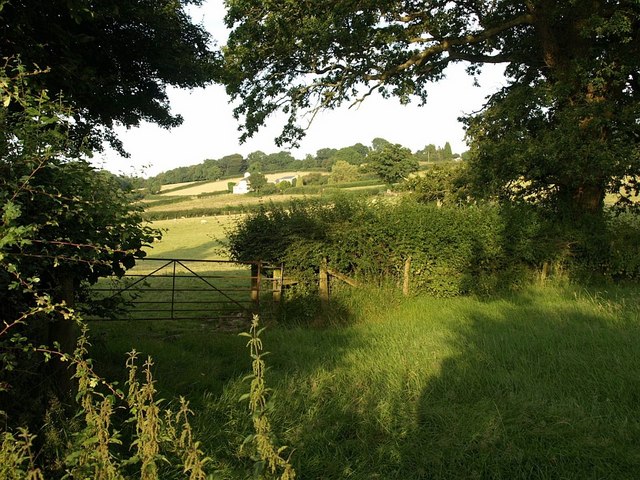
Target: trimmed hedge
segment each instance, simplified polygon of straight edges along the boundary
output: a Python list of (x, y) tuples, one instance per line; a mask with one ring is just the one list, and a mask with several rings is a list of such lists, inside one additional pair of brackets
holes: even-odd
[(297, 270), (299, 274), (310, 275), (317, 271), (323, 258), (328, 259), (330, 267), (343, 273), (375, 282), (401, 282), (405, 260), (411, 257), (411, 287), (413, 291), (424, 291), (441, 297), (469, 293), (487, 293), (503, 289), (512, 289), (532, 280), (538, 272), (564, 272), (576, 278), (640, 279), (640, 223), (635, 215), (606, 216), (599, 222), (589, 221), (589, 229), (578, 226), (568, 227), (549, 220), (543, 211), (527, 206), (503, 206), (492, 204), (438, 207), (434, 205), (405, 201), (395, 205), (344, 197), (329, 203), (319, 201), (295, 202), (288, 206), (272, 205), (268, 208), (262, 207), (243, 220), (230, 235), (232, 258), (239, 260), (252, 260), (258, 258), (270, 262), (285, 262), (289, 270)]

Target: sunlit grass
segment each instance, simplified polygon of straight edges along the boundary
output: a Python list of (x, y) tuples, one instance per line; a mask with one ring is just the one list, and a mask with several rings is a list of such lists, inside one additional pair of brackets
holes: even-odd
[[(337, 292), (329, 328), (305, 325), (271, 326), (263, 336), (270, 366), (266, 380), (273, 389), (272, 421), (281, 443), (295, 448), (293, 460), (302, 478), (412, 479), (417, 478), (635, 478), (640, 464), (640, 325), (640, 293), (634, 288), (610, 287), (597, 291), (566, 287), (545, 287), (492, 299), (465, 298), (437, 299), (427, 297), (401, 298), (396, 292), (373, 289)], [(129, 328), (95, 327), (106, 359), (133, 346), (155, 356), (160, 386), (168, 396), (187, 395), (196, 403), (198, 430), (206, 448), (232, 479), (235, 468), (252, 462), (238, 457), (238, 446), (250, 428), (245, 406), (236, 400), (249, 388), (238, 379), (249, 370), (249, 359), (237, 335), (216, 333), (200, 325), (162, 324), (145, 326), (132, 324)]]
[[(198, 182), (198, 185), (191, 188), (185, 188), (171, 192), (171, 195), (178, 195), (189, 196), (212, 192), (227, 191), (229, 182), (238, 183), (243, 177), (239, 175), (238, 177), (202, 183)], [(288, 172), (272, 173), (265, 174), (267, 181), (272, 182), (279, 178), (290, 176), (298, 176), (300, 177), (312, 173), (308, 171), (286, 171)], [(162, 189), (163, 191), (171, 190), (184, 185), (188, 185), (188, 183), (184, 183), (182, 184), (176, 184), (164, 185)], [(236, 195), (236, 197), (243, 197), (243, 195)]]
[(173, 220), (157, 220), (151, 223), (154, 228), (158, 228), (164, 233), (161, 240), (153, 243), (151, 247), (146, 249), (149, 257), (162, 258), (209, 259), (228, 259), (228, 255), (223, 247), (223, 243), (226, 238), (226, 233), (238, 220), (242, 216), (234, 215), (220, 215), (222, 216), (171, 219)]
[(295, 199), (302, 199), (307, 196), (302, 194), (297, 195), (281, 194), (265, 196), (223, 194), (214, 196), (200, 197), (185, 197), (184, 201), (167, 204), (163, 204), (156, 206), (151, 205), (146, 211), (150, 213), (161, 212), (165, 212), (169, 213), (174, 212), (185, 212), (191, 210), (225, 208), (257, 205), (261, 204), (285, 202)]

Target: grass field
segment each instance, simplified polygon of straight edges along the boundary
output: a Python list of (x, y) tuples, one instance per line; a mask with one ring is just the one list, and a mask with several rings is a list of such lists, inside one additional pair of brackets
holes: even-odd
[[(243, 178), (239, 176), (240, 177), (214, 181), (202, 184), (200, 183), (192, 188), (186, 188), (167, 193), (172, 195), (189, 196), (199, 195), (205, 193), (224, 191), (227, 191), (229, 182), (237, 183)], [(311, 172), (305, 171), (288, 171), (290, 172), (271, 173), (265, 174), (267, 181), (272, 182), (279, 178), (287, 176), (304, 176)], [(178, 186), (187, 185), (188, 183), (183, 184), (178, 184), (164, 185), (161, 190), (172, 190)]]
[(172, 190), (172, 189), (185, 187), (195, 182), (191, 181), (193, 182), (186, 182), (170, 184), (161, 185), (160, 190), (161, 191)]
[[(106, 300), (111, 307), (106, 318), (154, 320), (161, 318), (216, 320), (231, 314), (239, 314), (248, 318), (247, 312), (251, 309), (251, 271), (249, 266), (227, 263), (228, 255), (225, 246), (226, 232), (238, 220), (238, 216), (227, 215), (215, 217), (204, 217), (157, 221), (152, 224), (163, 232), (163, 238), (145, 249), (148, 256), (141, 260), (121, 279), (103, 279), (93, 288), (95, 301), (115, 297), (130, 304), (126, 310), (115, 309), (121, 304)], [(272, 287), (268, 282), (261, 286), (265, 289)], [(96, 318), (96, 314), (88, 314), (89, 318)], [(169, 259), (180, 259), (173, 262)]]
[[(268, 363), (267, 382), (272, 390), (270, 417), (278, 444), (293, 448), (292, 461), (302, 479), (636, 479), (640, 470), (640, 318), (640, 290), (635, 286), (582, 287), (573, 285), (548, 284), (493, 298), (466, 297), (439, 299), (422, 296), (404, 298), (395, 291), (365, 287), (334, 290), (330, 312), (322, 317), (295, 314), (269, 324), (263, 338)], [(162, 399), (186, 395), (192, 403), (196, 433), (217, 472), (215, 478), (244, 478), (254, 462), (239, 450), (244, 438), (252, 432), (246, 404), (237, 401), (250, 387), (241, 380), (251, 369), (244, 338), (217, 330), (214, 324), (196, 321), (91, 323), (93, 354), (98, 370), (110, 378), (123, 379), (124, 353), (134, 348), (155, 358), (154, 371)], [(150, 251), (150, 257), (224, 258), (219, 243), (239, 216), (223, 216), (160, 221), (153, 224), (165, 230), (165, 238)], [(298, 306), (313, 305), (317, 298), (295, 297)]]
[(220, 216), (213, 216), (154, 221), (152, 225), (163, 232), (163, 238), (146, 250), (149, 257), (164, 258), (205, 259), (228, 259), (228, 255), (224, 248), (224, 242), (226, 238), (226, 231), (234, 225), (241, 216), (235, 215), (222, 215)]
[(184, 197), (183, 201), (167, 204), (162, 204), (157, 206), (151, 205), (145, 209), (148, 212), (154, 212), (158, 211), (167, 212), (183, 212), (189, 210), (223, 208), (244, 205), (257, 205), (262, 203), (277, 202), (285, 202), (297, 198), (304, 198), (306, 195), (295, 195), (281, 194), (261, 197), (252, 195), (245, 195), (224, 194), (208, 197)]

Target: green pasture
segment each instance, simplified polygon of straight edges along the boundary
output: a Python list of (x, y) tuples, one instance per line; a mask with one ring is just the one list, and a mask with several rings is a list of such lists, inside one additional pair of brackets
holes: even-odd
[(223, 260), (229, 259), (224, 247), (227, 230), (233, 226), (240, 216), (236, 215), (222, 215), (218, 216), (211, 216), (187, 218), (179, 218), (168, 220), (158, 220), (151, 223), (153, 227), (161, 230), (163, 235), (161, 240), (153, 243), (146, 251), (149, 258), (167, 258)]
[[(192, 319), (200, 321), (219, 321), (220, 317), (230, 316), (247, 317), (247, 312), (252, 309), (251, 296), (251, 270), (249, 265), (230, 263), (224, 245), (227, 230), (237, 221), (238, 216), (225, 215), (214, 217), (201, 217), (154, 221), (151, 226), (162, 230), (163, 238), (146, 249), (147, 257), (138, 261), (135, 267), (127, 272), (124, 278), (101, 279), (93, 289), (93, 299), (98, 302), (117, 294), (118, 301), (107, 301), (105, 305), (113, 310), (105, 313), (117, 319), (128, 318), (143, 320), (151, 320), (171, 318), (178, 320)], [(267, 278), (261, 285), (266, 302), (272, 285)], [(170, 259), (179, 259), (175, 262), (169, 262)], [(96, 318), (95, 314), (88, 318)]]
[[(640, 468), (640, 309), (640, 292), (635, 285), (580, 286), (556, 281), (493, 297), (460, 297), (441, 299), (424, 296), (403, 297), (396, 289), (342, 286), (333, 290), (329, 309), (319, 315), (315, 293), (301, 289), (288, 290), (279, 315), (265, 315), (264, 347), (268, 354), (267, 385), (272, 389), (269, 415), (277, 444), (289, 446), (300, 479), (635, 479)], [(220, 323), (195, 320), (169, 321), (91, 322), (91, 333), (96, 369), (106, 377), (123, 380), (125, 352), (135, 349), (153, 357), (156, 385), (165, 401), (186, 395), (194, 412), (193, 425), (218, 479), (245, 478), (253, 462), (240, 447), (252, 428), (246, 404), (238, 400), (250, 387), (242, 379), (251, 369), (245, 340), (234, 332), (218, 328)], [(157, 221), (152, 224), (166, 231), (163, 240), (148, 251), (151, 257), (202, 258), (207, 255), (225, 258), (219, 244), (237, 217), (224, 216)], [(234, 276), (234, 268), (219, 268), (215, 274)]]
[[(94, 306), (100, 305), (107, 309), (87, 315), (89, 319), (102, 318), (113, 320), (127, 319), (145, 321), (153, 321), (163, 319), (209, 321), (219, 322), (221, 318), (228, 317), (249, 319), (253, 307), (251, 299), (251, 271), (249, 266), (196, 262), (145, 262), (126, 274), (125, 278), (102, 280), (92, 288), (92, 302)], [(270, 287), (266, 282), (262, 282), (264, 290)]]
[[(270, 417), (278, 443), (293, 448), (292, 460), (301, 478), (326, 479), (450, 479), (454, 478), (635, 479), (640, 467), (640, 292), (636, 288), (616, 286), (589, 290), (574, 286), (546, 285), (495, 298), (460, 297), (441, 300), (424, 296), (403, 298), (396, 291), (365, 287), (334, 290), (329, 314), (306, 323), (291, 319), (285, 323), (270, 323), (263, 337), (268, 363), (267, 382), (272, 391)], [(192, 402), (196, 432), (217, 471), (217, 478), (243, 478), (253, 463), (239, 448), (252, 428), (246, 405), (237, 401), (250, 387), (241, 380), (251, 369), (244, 338), (216, 330), (213, 325), (199, 322), (133, 322), (92, 324), (95, 364), (110, 377), (121, 377), (125, 353), (133, 348), (154, 357), (157, 386), (166, 400), (185, 394)]]
[[(270, 195), (260, 195), (253, 193), (242, 195), (236, 195), (222, 191), (194, 190), (194, 194), (188, 195), (182, 190), (177, 194), (170, 189), (165, 193), (147, 197), (141, 202), (145, 209), (147, 217), (155, 219), (159, 218), (177, 220), (185, 217), (208, 216), (215, 216), (223, 214), (232, 214), (245, 213), (256, 209), (263, 205), (284, 203), (308, 198), (329, 197), (339, 194), (348, 194), (362, 196), (378, 195), (388, 188), (377, 180), (366, 179), (359, 181), (344, 183), (295, 187)], [(273, 174), (272, 177), (282, 176), (285, 174)]]

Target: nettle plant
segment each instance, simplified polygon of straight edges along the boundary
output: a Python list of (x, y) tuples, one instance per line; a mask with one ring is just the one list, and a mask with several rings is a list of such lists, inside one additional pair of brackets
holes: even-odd
[[(94, 282), (107, 275), (121, 274), (143, 255), (142, 248), (159, 236), (157, 231), (144, 225), (127, 192), (121, 190), (111, 175), (94, 170), (87, 162), (74, 156), (84, 152), (83, 145), (69, 139), (70, 112), (62, 102), (52, 100), (45, 91), (31, 92), (25, 79), (47, 72), (28, 72), (16, 62), (7, 61), (0, 73), (0, 196), (3, 202), (0, 229), (0, 309), (2, 325), (0, 329), (0, 398), (0, 478), (35, 479), (53, 477), (106, 479), (209, 478), (212, 462), (202, 451), (191, 427), (189, 402), (181, 397), (173, 409), (158, 401), (150, 357), (140, 367), (136, 350), (130, 353), (126, 362), (128, 377), (125, 391), (96, 374), (89, 356), (88, 328), (74, 306), (76, 289), (81, 282)], [(276, 460), (284, 478), (293, 478), (294, 472), (279, 456), (281, 450), (265, 450), (266, 415), (251, 409), (256, 428), (257, 462), (267, 462), (271, 474)], [(28, 387), (36, 379), (41, 398)], [(253, 331), (253, 342), (259, 342), (258, 333)], [(31, 431), (44, 432), (38, 439)]]
[[(128, 394), (123, 393), (94, 373), (88, 354), (87, 331), (81, 317), (73, 308), (73, 290), (81, 281), (96, 281), (99, 277), (120, 272), (133, 265), (143, 246), (157, 237), (157, 232), (143, 225), (138, 211), (132, 208), (127, 194), (117, 189), (111, 177), (96, 171), (86, 162), (71, 156), (82, 152), (82, 145), (70, 141), (67, 134), (72, 115), (62, 102), (52, 100), (45, 91), (33, 92), (28, 88), (26, 78), (47, 72), (28, 72), (16, 62), (7, 61), (0, 73), (1, 121), (0, 152), (2, 219), (0, 226), (0, 280), (2, 284), (2, 327), (0, 331), (1, 363), (0, 394), (3, 398), (0, 462), (0, 478), (44, 478), (45, 474), (65, 473), (68, 477), (125, 478), (126, 472), (139, 471), (141, 478), (158, 478), (158, 465), (168, 464), (192, 478), (206, 478), (203, 468), (207, 461), (190, 433), (188, 403), (182, 399), (177, 411), (159, 408), (156, 398), (150, 358), (144, 365), (142, 381), (138, 380), (137, 356), (134, 351), (126, 364), (129, 371)], [(41, 455), (48, 447), (38, 440), (39, 455), (33, 453), (34, 435), (21, 422), (38, 424), (44, 415), (44, 398), (32, 397), (25, 385), (35, 380), (48, 390), (46, 395), (75, 393), (75, 418), (80, 420), (53, 454)], [(117, 455), (114, 447), (124, 441), (113, 424), (113, 413), (118, 406), (126, 408), (135, 426), (128, 455)], [(51, 373), (58, 384), (66, 385), (71, 390), (54, 392), (53, 386), (44, 381)], [(52, 372), (46, 363), (69, 366)]]

